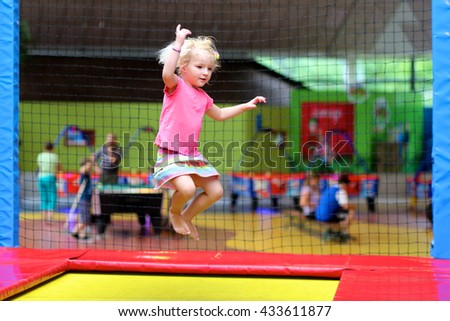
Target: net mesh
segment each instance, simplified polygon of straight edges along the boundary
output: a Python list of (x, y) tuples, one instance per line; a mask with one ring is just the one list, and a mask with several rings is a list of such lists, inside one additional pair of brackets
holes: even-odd
[[(136, 250), (236, 250), (307, 254), (429, 255), (431, 224), (426, 212), (431, 196), (431, 1), (333, 1), (329, 0), (214, 1), (50, 1), (21, 1), (20, 151), (21, 195), (20, 246), (34, 248), (98, 248)], [(158, 154), (153, 142), (158, 131), (163, 94), (162, 66), (157, 63), (156, 52), (175, 39), (175, 26), (180, 23), (195, 35), (215, 36), (222, 66), (204, 89), (220, 108), (251, 100), (256, 95), (266, 96), (267, 104), (225, 122), (217, 122), (205, 116), (201, 138), (201, 150), (221, 174), (224, 197), (194, 219), (200, 235), (200, 242), (174, 234), (167, 219), (172, 192), (154, 193), (150, 178)], [(335, 238), (327, 232), (331, 225), (308, 220), (299, 211), (300, 189), (312, 171), (321, 174), (321, 187), (330, 186), (338, 174), (347, 173), (350, 179), (349, 198), (356, 210), (350, 226), (350, 239)], [(87, 240), (74, 238), (70, 232), (80, 220), (80, 160), (93, 156), (104, 144), (109, 133), (114, 133), (122, 151), (118, 183), (113, 186), (99, 186), (97, 170), (91, 174), (95, 187)], [(47, 142), (52, 142), (62, 168), (56, 175), (57, 196), (55, 211), (49, 216), (42, 210), (45, 187), (37, 165), (37, 159)]]

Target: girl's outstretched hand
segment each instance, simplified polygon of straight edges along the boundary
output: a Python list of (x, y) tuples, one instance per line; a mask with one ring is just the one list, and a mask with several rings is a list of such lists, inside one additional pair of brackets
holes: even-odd
[(262, 103), (266, 103), (266, 98), (262, 96), (257, 96), (251, 100), (247, 103), (245, 104), (247, 109), (252, 109), (257, 107), (257, 104)]
[(266, 98), (262, 96), (256, 96), (255, 98), (250, 101), (255, 104), (255, 105), (259, 103), (266, 103)]
[(191, 35), (192, 33), (189, 29), (181, 28), (181, 24), (178, 24), (176, 28), (176, 33), (175, 31), (176, 37), (176, 42), (180, 43), (182, 45), (184, 42), (187, 36)]

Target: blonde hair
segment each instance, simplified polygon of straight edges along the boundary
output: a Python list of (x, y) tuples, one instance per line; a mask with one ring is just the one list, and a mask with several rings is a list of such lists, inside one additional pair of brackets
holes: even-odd
[[(195, 38), (187, 38), (181, 48), (181, 50), (177, 64), (177, 69), (181, 66), (188, 64), (192, 56), (193, 49), (203, 50), (211, 54), (211, 59), (215, 62), (214, 71), (220, 67), (220, 58), (219, 54), (215, 45), (215, 39), (212, 37), (204, 36), (200, 36)], [(164, 65), (166, 60), (168, 56), (172, 51), (175, 43), (173, 42), (158, 52), (159, 63)]]

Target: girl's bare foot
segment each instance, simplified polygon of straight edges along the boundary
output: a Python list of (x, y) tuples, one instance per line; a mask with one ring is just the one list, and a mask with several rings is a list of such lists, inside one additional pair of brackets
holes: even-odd
[(185, 221), (190, 231), (189, 237), (197, 241), (199, 241), (199, 235), (197, 230), (195, 226), (189, 221), (185, 219)]
[(170, 221), (174, 230), (179, 234), (183, 235), (187, 235), (191, 233), (191, 232), (187, 223), (181, 214), (175, 214), (169, 211), (169, 215)]

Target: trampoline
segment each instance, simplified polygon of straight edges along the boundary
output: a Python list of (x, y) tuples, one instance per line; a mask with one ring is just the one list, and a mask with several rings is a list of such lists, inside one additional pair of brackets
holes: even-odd
[[(450, 216), (446, 210), (449, 198), (447, 194), (449, 155), (438, 151), (448, 150), (449, 137), (443, 129), (447, 128), (450, 117), (445, 99), (450, 88), (447, 74), (449, 38), (440, 36), (447, 33), (449, 16), (448, 3), (432, 2), (433, 14), (433, 53), (434, 89), (433, 114), (440, 122), (434, 125), (434, 137), (433, 208), (435, 214), (433, 258), (372, 255), (303, 255), (238, 251), (131, 251), (88, 249), (67, 249), (47, 250), (17, 247), (19, 243), (19, 189), (17, 184), (19, 177), (19, 146), (18, 123), (19, 108), (18, 36), (17, 23), (10, 23), (19, 20), (19, 6), (17, 1), (13, 1), (13, 6), (9, 3), (3, 5), (2, 11), (6, 13), (3, 26), (5, 37), (13, 41), (5, 41), (4, 60), (10, 62), (5, 65), (3, 105), (2, 117), (6, 120), (0, 135), (4, 141), (2, 156), (1, 205), (2, 236), (0, 252), (0, 300), (122, 300), (126, 298), (135, 300), (261, 300), (260, 294), (264, 291), (264, 300), (306, 300), (296, 296), (310, 286), (316, 289), (306, 297), (311, 300), (329, 301), (450, 301), (450, 260), (450, 254), (448, 227)], [(344, 24), (339, 29), (332, 23), (319, 25), (336, 29), (340, 36), (348, 25)], [(159, 296), (151, 296), (151, 287), (162, 289)], [(191, 289), (193, 284), (199, 287), (196, 291), (181, 292), (182, 288)], [(218, 291), (206, 297), (204, 287)], [(50, 297), (51, 292), (55, 294), (64, 292), (68, 297)], [(228, 140), (235, 132), (222, 130)], [(85, 284), (101, 292), (87, 292)], [(124, 292), (125, 287), (136, 295), (131, 296)], [(78, 99), (96, 97), (79, 95)], [(170, 296), (163, 296), (164, 291), (171, 292)], [(370, 311), (361, 317), (370, 318)], [(294, 20), (303, 21), (293, 13)], [(328, 52), (336, 47), (326, 46)], [(365, 124), (364, 120), (358, 120), (358, 124)], [(27, 130), (28, 134), (34, 134), (34, 130)], [(327, 3), (327, 13), (332, 9)], [(329, 14), (319, 15), (329, 19)], [(294, 30), (290, 25), (288, 29), (290, 33)], [(48, 118), (49, 114), (43, 114), (42, 118)], [(102, 30), (117, 30), (111, 27)], [(430, 317), (430, 311), (423, 310)], [(333, 36), (332, 40), (342, 40)], [(243, 46), (239, 40), (239, 50)], [(271, 33), (266, 34), (275, 40)], [(224, 19), (228, 26), (230, 20)], [(291, 48), (296, 44), (288, 43)], [(418, 242), (406, 244), (412, 246)]]
[(338, 281), (325, 279), (235, 276), (204, 276), (200, 275), (123, 273), (117, 272), (112, 273), (94, 272), (68, 272), (30, 290), (11, 298), (14, 301), (151, 301), (273, 301), (328, 301), (332, 300)]
[[(332, 255), (301, 255), (249, 252), (181, 251), (123, 251), (101, 250), (50, 250), (1, 248), (0, 252), (3, 262), (0, 266), (0, 300), (56, 300), (48, 291), (59, 291), (64, 287), (66, 295), (57, 300), (108, 300), (127, 299), (152, 300), (176, 299), (185, 300), (261, 300), (262, 292), (266, 300), (304, 300), (331, 301), (433, 301), (450, 299), (450, 277), (447, 272), (450, 264), (449, 260), (409, 257)], [(91, 293), (80, 297), (80, 290), (88, 280)], [(126, 288), (135, 290), (134, 296), (128, 296)], [(198, 288), (194, 291), (185, 291), (194, 285)], [(150, 284), (154, 290), (144, 287)], [(170, 289), (176, 289), (168, 295)], [(309, 296), (302, 296), (302, 291)]]

